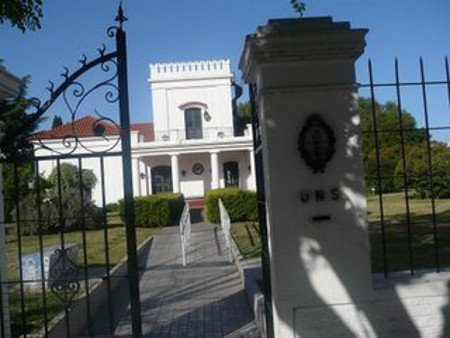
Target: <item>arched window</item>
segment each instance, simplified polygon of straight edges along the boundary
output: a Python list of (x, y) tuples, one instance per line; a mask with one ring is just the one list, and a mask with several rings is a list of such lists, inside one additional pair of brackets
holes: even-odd
[(186, 139), (202, 139), (203, 137), (202, 124), (202, 118), (201, 109), (199, 108), (189, 108), (184, 110), (185, 117), (185, 121)]
[(154, 167), (151, 169), (152, 189), (152, 193), (155, 194), (165, 192), (172, 192), (172, 182), (171, 167), (163, 165), (161, 166)]
[(238, 162), (227, 162), (223, 164), (225, 187), (239, 187), (239, 166)]

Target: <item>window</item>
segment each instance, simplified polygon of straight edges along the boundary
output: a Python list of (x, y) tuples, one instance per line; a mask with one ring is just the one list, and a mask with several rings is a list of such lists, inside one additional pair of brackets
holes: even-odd
[(202, 118), (201, 109), (199, 108), (189, 108), (184, 111), (185, 113), (185, 121), (186, 139), (202, 139), (203, 137), (202, 126)]
[(152, 193), (154, 194), (166, 192), (172, 192), (172, 185), (171, 166), (158, 166), (151, 169), (151, 173), (152, 185)]

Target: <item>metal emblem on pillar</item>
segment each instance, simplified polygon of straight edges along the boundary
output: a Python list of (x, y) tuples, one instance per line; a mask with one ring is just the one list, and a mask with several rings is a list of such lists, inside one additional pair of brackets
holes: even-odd
[(307, 165), (312, 169), (314, 173), (324, 173), (326, 164), (330, 161), (335, 151), (336, 138), (332, 129), (323, 119), (319, 114), (312, 114), (307, 119), (299, 135), (298, 146), (301, 156)]

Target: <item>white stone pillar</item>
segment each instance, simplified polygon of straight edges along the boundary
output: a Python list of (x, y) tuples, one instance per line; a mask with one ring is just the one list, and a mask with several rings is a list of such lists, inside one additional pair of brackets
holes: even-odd
[(180, 187), (179, 168), (179, 154), (171, 154), (171, 162), (172, 178), (173, 192), (175, 193), (179, 193), (180, 191)]
[(11, 337), (10, 330), (10, 321), (9, 300), (8, 287), (3, 283), (7, 283), (7, 272), (6, 265), (7, 267), (6, 250), (6, 233), (5, 228), (4, 207), (3, 184), (3, 176), (2, 165), (0, 162), (0, 288), (2, 303), (0, 305), (2, 308), (1, 312), (2, 316), (0, 319), (0, 325), (3, 325), (4, 329), (5, 337)]
[(256, 170), (254, 154), (254, 150), (252, 148), (249, 152), (250, 166), (250, 172), (249, 189), (252, 190), (256, 190)]
[(257, 86), (256, 102), (258, 107), (259, 133), (253, 136), (262, 146), (262, 165), (264, 170), (265, 200), (270, 268), (274, 334), (275, 338), (320, 336), (366, 336), (363, 325), (357, 326), (363, 319), (370, 324), (372, 312), (359, 312), (358, 304), (372, 301), (371, 265), (366, 216), (366, 207), (358, 110), (356, 108), (356, 86), (354, 62), (364, 51), (366, 29), (351, 29), (349, 23), (333, 23), (331, 18), (301, 19), (270, 20), (267, 25), (259, 28), (256, 34), (247, 36), (240, 66), (245, 81)]
[(213, 189), (215, 189), (219, 188), (219, 167), (218, 156), (218, 152), (210, 152), (211, 162), (211, 188)]

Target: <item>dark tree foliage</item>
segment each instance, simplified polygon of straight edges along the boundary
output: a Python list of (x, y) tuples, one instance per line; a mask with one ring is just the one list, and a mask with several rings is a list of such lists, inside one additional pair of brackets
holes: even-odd
[(15, 159), (24, 158), (32, 152), (33, 147), (29, 137), (36, 129), (42, 119), (38, 119), (32, 114), (26, 112), (35, 105), (35, 100), (25, 97), (29, 79), (24, 77), (18, 97), (10, 99), (0, 100), (0, 153), (3, 158)]
[(248, 101), (244, 102), (240, 102), (238, 105), (238, 117), (245, 121), (246, 124), (251, 123), (251, 117), (250, 106)]
[[(428, 198), (432, 197), (439, 198), (450, 198), (450, 148), (445, 143), (432, 141), (429, 154), (426, 143), (412, 147), (408, 151), (406, 159), (407, 181), (408, 188), (416, 193), (419, 198)], [(395, 169), (395, 185), (398, 189), (402, 189), (404, 184), (403, 175), (403, 167), (400, 162)]]
[(291, 0), (291, 4), (295, 12), (299, 14), (299, 16), (303, 16), (304, 13), (306, 9), (306, 6), (304, 2), (303, 1), (295, 0)]
[(55, 115), (52, 122), (52, 129), (62, 125), (63, 123), (62, 117), (58, 115)]
[(36, 190), (20, 186), (21, 191), (23, 191), (20, 195), (18, 213), (14, 202), (12, 207), (11, 218), (13, 221), (17, 221), (17, 213), (19, 214), (20, 222), (20, 232), (24, 235), (35, 235), (41, 233), (51, 233), (59, 231), (71, 231), (83, 229), (95, 229), (102, 225), (101, 214), (91, 198), (91, 192), (97, 181), (97, 179), (91, 170), (85, 169), (82, 170), (82, 188), (80, 192), (79, 170), (76, 166), (68, 163), (62, 163), (60, 166), (60, 177), (58, 177), (58, 172), (57, 168), (54, 169), (47, 180), (41, 179), (39, 199)]
[(363, 145), (363, 158), (366, 177), (366, 186), (369, 191), (378, 191), (377, 150), (374, 129), (376, 121), (378, 134), (378, 151), (380, 163), (381, 185), (382, 192), (394, 192), (403, 189), (402, 177), (402, 173), (399, 168), (403, 169), (402, 138), (405, 151), (405, 158), (413, 148), (424, 145), (426, 138), (426, 134), (424, 130), (418, 127), (415, 119), (411, 114), (404, 110), (400, 112), (396, 103), (390, 102), (383, 104), (375, 102), (375, 121), (373, 116), (371, 99), (367, 98), (360, 98), (358, 102), (359, 110), (361, 117), (361, 128), (363, 132), (362, 147)]
[(43, 16), (42, 5), (42, 0), (2, 0), (0, 3), (0, 23), (9, 22), (11, 26), (19, 28), (24, 33), (27, 29), (33, 31), (41, 28), (41, 21)]

